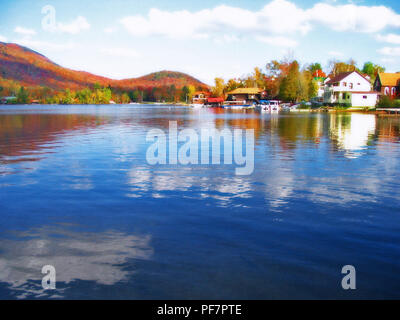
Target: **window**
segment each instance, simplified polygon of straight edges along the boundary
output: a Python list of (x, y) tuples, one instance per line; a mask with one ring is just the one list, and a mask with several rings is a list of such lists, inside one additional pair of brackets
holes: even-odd
[(392, 87), (392, 96), (395, 96), (396, 94), (396, 88), (394, 87)]
[(349, 85), (350, 89), (353, 89), (353, 83), (350, 83)]
[(389, 95), (390, 91), (389, 87), (385, 87), (384, 92), (385, 95)]
[(343, 86), (346, 87), (347, 85), (347, 83), (345, 82), (343, 82)]
[(363, 99), (367, 99), (367, 96), (363, 96)]

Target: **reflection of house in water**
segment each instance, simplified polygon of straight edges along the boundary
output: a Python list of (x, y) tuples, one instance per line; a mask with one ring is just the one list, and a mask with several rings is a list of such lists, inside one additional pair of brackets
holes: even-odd
[(400, 140), (400, 119), (397, 117), (379, 116), (377, 120), (377, 131), (378, 139), (379, 141), (396, 142)]
[(360, 114), (354, 113), (350, 115), (346, 114), (338, 114), (336, 117), (331, 115), (330, 132), (332, 139), (336, 141), (339, 148), (345, 150), (348, 157), (356, 157), (358, 156), (352, 152), (363, 150), (368, 144), (371, 138), (371, 136), (375, 134), (376, 124), (376, 117), (372, 114)]

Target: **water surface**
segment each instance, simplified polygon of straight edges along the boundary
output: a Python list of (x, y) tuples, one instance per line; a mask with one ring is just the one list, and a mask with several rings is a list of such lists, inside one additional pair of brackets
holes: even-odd
[[(94, 299), (101, 298), (132, 299), (192, 299), (357, 298), (400, 298), (400, 118), (360, 114), (328, 114), (316, 113), (268, 115), (239, 111), (235, 112), (218, 109), (198, 110), (178, 107), (118, 106), (5, 106), (0, 108), (0, 299), (42, 298)], [(234, 175), (235, 165), (149, 165), (146, 160), (146, 133), (154, 127), (168, 132), (169, 121), (178, 121), (178, 128), (255, 129), (255, 172), (247, 177)], [(57, 272), (57, 290), (44, 291), (41, 285), (42, 265), (54, 265)], [(357, 289), (345, 291), (341, 286), (343, 265), (355, 265), (357, 272)]]

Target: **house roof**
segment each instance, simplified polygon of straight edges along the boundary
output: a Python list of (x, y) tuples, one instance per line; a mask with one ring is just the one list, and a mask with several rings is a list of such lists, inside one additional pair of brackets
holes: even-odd
[(400, 80), (400, 73), (378, 73), (378, 76), (380, 80), (382, 86), (397, 86)]
[(259, 94), (265, 90), (258, 88), (238, 88), (232, 91), (231, 91), (227, 93), (231, 95), (234, 94)]
[(341, 73), (330, 79), (326, 84), (331, 84), (339, 82), (343, 80), (350, 75), (355, 72), (356, 73), (362, 77), (364, 79), (369, 82), (369, 80), (365, 78), (362, 74), (357, 71), (350, 71), (352, 72), (347, 72)]

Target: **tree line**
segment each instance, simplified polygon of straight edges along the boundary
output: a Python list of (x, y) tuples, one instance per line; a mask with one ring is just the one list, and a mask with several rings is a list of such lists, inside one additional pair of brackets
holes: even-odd
[[(203, 88), (197, 88), (193, 85), (189, 85), (178, 88), (174, 85), (158, 87), (140, 87), (129, 90), (123, 90), (119, 88), (103, 87), (96, 83), (93, 87), (84, 88), (80, 90), (74, 90), (68, 89), (58, 91), (47, 87), (33, 87), (23, 86), (18, 83), (11, 80), (5, 80), (1, 78), (3, 86), (0, 86), (0, 97), (16, 97), (7, 102), (13, 104), (28, 104), (34, 102), (42, 104), (108, 104), (112, 101), (116, 103), (126, 104), (132, 102), (169, 102), (173, 103), (180, 102), (190, 102), (194, 93)], [(6, 85), (3, 84), (5, 81)]]
[(369, 76), (373, 85), (378, 72), (384, 72), (385, 68), (371, 62), (366, 62), (361, 70), (358, 68), (356, 62), (352, 59), (346, 62), (340, 61), (330, 61), (328, 65), (328, 73), (324, 72), (321, 64), (317, 62), (302, 66), (296, 59), (285, 58), (281, 61), (273, 60), (266, 64), (264, 69), (256, 67), (251, 74), (238, 78), (232, 78), (225, 82), (223, 78), (215, 78), (215, 83), (212, 89), (212, 95), (216, 97), (226, 97), (227, 93), (237, 88), (245, 88), (256, 87), (264, 90), (270, 99), (277, 99), (288, 102), (293, 102), (308, 101), (317, 96), (318, 92), (319, 84), (323, 82), (327, 76), (333, 77), (343, 72), (358, 71), (363, 74)]

